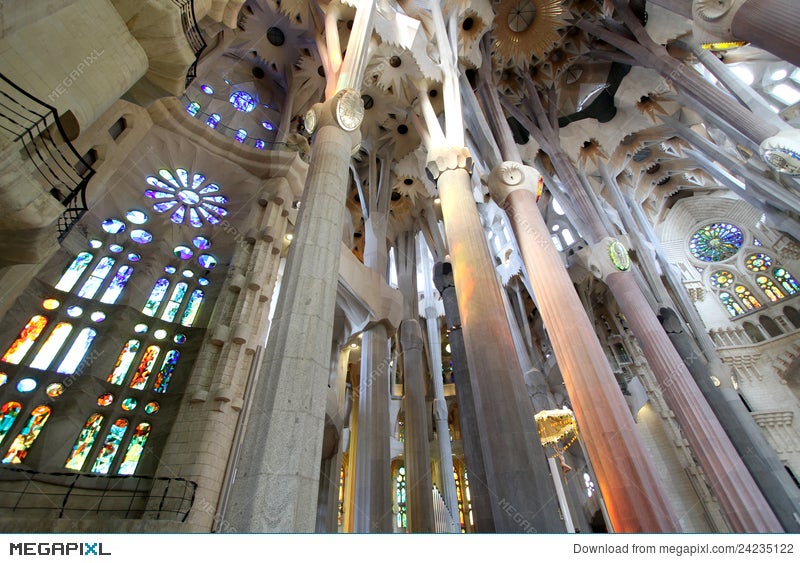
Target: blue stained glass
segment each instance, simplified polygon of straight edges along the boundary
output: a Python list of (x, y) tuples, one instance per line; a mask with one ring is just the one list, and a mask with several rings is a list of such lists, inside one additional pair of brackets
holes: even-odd
[(141, 229), (138, 229), (131, 231), (130, 236), (133, 241), (142, 244), (147, 244), (151, 242), (153, 237), (151, 233), (147, 231)]
[(193, 227), (198, 228), (202, 226), (202, 220), (194, 207), (189, 209), (190, 223)]
[(78, 296), (89, 299), (93, 298), (95, 294), (111, 270), (115, 263), (115, 259), (110, 257), (103, 257), (90, 275), (88, 279), (84, 284), (78, 294)]
[(66, 292), (71, 290), (93, 259), (93, 255), (87, 252), (80, 252), (61, 277), (55, 288)]
[(259, 150), (264, 150), (265, 148), (265, 141), (261, 139), (257, 139), (254, 144), (255, 148)]
[(193, 255), (193, 251), (188, 246), (180, 245), (175, 247), (173, 251), (174, 255), (183, 260), (189, 260)]
[(102, 242), (96, 239), (92, 239), (88, 241), (88, 244), (90, 248), (95, 249), (99, 248), (102, 246)]
[(237, 91), (230, 96), (229, 101), (236, 110), (247, 113), (253, 111), (257, 105), (257, 103), (254, 97), (248, 93), (243, 91)]
[(203, 277), (197, 279), (198, 283), (202, 286), (206, 286), (210, 283), (208, 279)]
[(111, 234), (117, 234), (121, 233), (125, 231), (126, 227), (125, 223), (117, 219), (110, 218), (103, 221), (101, 227), (107, 232)]
[(181, 206), (171, 215), (170, 219), (173, 223), (180, 224), (183, 222), (186, 210), (186, 206)]
[(186, 108), (187, 113), (192, 116), (196, 116), (201, 107), (199, 103), (198, 103), (194, 101), (188, 104)]
[(164, 272), (168, 274), (173, 274), (177, 271), (175, 267), (173, 266), (165, 266), (164, 268)]
[(74, 374), (78, 368), (83, 363), (84, 358), (90, 347), (97, 333), (93, 328), (83, 328), (80, 332), (70, 348), (66, 355), (57, 369), (57, 372), (63, 374)]
[(211, 183), (197, 192), (204, 195), (216, 192), (220, 190), (220, 188), (217, 184)]
[(155, 378), (152, 390), (158, 393), (166, 393), (170, 381), (179, 358), (180, 354), (177, 350), (170, 350), (167, 353), (159, 371)]
[(179, 282), (175, 287), (168, 303), (161, 317), (162, 320), (169, 322), (173, 322), (180, 306), (181, 302), (185, 295), (188, 288), (188, 284), (184, 282)]
[(204, 175), (199, 173), (195, 173), (193, 177), (191, 189), (195, 190), (205, 181), (205, 177)]
[(16, 437), (2, 461), (3, 464), (9, 463), (14, 464), (21, 463), (27, 455), (29, 449), (33, 444), (37, 438), (41, 430), (46, 423), (51, 412), (51, 408), (41, 405), (34, 408), (28, 421), (23, 429)]
[(151, 427), (149, 423), (141, 422), (135, 429), (129, 444), (124, 458), (118, 471), (119, 475), (132, 475), (134, 472), (142, 454), (148, 437), (150, 432)]
[(236, 134), (235, 137), (236, 141), (243, 143), (246, 141), (248, 135), (246, 130), (244, 129), (239, 129)]
[(210, 85), (204, 84), (200, 86), (201, 91), (206, 94), (208, 95), (212, 95), (214, 94), (214, 90)]
[(172, 201), (159, 203), (153, 205), (153, 209), (158, 212), (163, 212), (167, 211), (179, 203), (176, 199)]
[(109, 251), (113, 252), (114, 253), (119, 253), (123, 251), (125, 249), (120, 245), (116, 244), (113, 244), (109, 245)]
[(129, 253), (127, 256), (128, 260), (132, 262), (138, 262), (141, 258), (140, 254), (134, 253)]
[(102, 303), (113, 304), (116, 302), (125, 287), (133, 272), (133, 268), (126, 265), (120, 267), (106, 290), (100, 300)]
[(154, 199), (165, 199), (174, 197), (174, 194), (152, 190), (145, 190), (144, 195), (149, 198)]
[(101, 428), (104, 418), (101, 414), (97, 413), (90, 416), (82, 428), (70, 454), (65, 463), (65, 468), (80, 471), (90, 451)]
[[(168, 192), (175, 192), (175, 187), (165, 183), (159, 179), (153, 176), (148, 176), (145, 180), (148, 184), (152, 186), (157, 187)], [(162, 195), (161, 197), (168, 197)], [(147, 196), (150, 197), (155, 197), (153, 196)], [(144, 193), (147, 195), (147, 192)]]
[(166, 181), (174, 187), (179, 189), (182, 187), (178, 181), (174, 177), (170, 171), (164, 168), (158, 170), (158, 174)]
[(125, 434), (128, 426), (128, 421), (124, 419), (118, 419), (112, 426), (98, 455), (92, 467), (91, 471), (95, 473), (104, 474), (108, 473), (115, 456)]
[(800, 291), (800, 284), (786, 269), (778, 267), (773, 272), (776, 278), (788, 293), (792, 295)]
[(274, 129), (274, 125), (271, 122), (267, 121), (262, 121), (262, 125), (266, 130), (271, 131)]
[(176, 168), (175, 171), (178, 176), (181, 185), (185, 187), (188, 187), (188, 173), (185, 169), (181, 168)]
[(701, 228), (692, 236), (689, 246), (692, 255), (697, 259), (708, 262), (715, 262), (727, 259), (736, 254), (743, 243), (743, 235), (740, 229), (732, 224), (724, 223), (714, 223)]
[(147, 214), (140, 210), (131, 210), (126, 213), (126, 218), (132, 223), (138, 225), (144, 224), (148, 219)]
[(107, 382), (117, 385), (121, 385), (124, 380), (140, 346), (140, 341), (131, 338), (125, 345), (119, 355), (112, 373), (107, 378)]
[(219, 207), (203, 201), (201, 205), (211, 211), (221, 216), (227, 216), (227, 211), (223, 208)]
[(83, 312), (82, 308), (78, 306), (71, 306), (66, 309), (66, 311), (67, 315), (74, 318), (77, 317), (81, 316)]
[(217, 260), (212, 256), (207, 254), (203, 254), (198, 257), (198, 262), (200, 266), (206, 269), (210, 269), (214, 268), (217, 264)]
[(201, 250), (205, 250), (210, 248), (211, 244), (210, 240), (203, 236), (197, 236), (193, 238), (193, 245), (197, 248)]
[(12, 427), (22, 407), (22, 406), (19, 402), (11, 401), (4, 404), (0, 408), (0, 443), (2, 442)]
[(61, 322), (56, 325), (42, 347), (39, 351), (30, 365), (32, 368), (44, 370), (48, 369), (55, 356), (59, 351), (72, 330), (72, 324)]
[(202, 199), (210, 203), (224, 204), (228, 201), (226, 197), (224, 196), (206, 196)]
[(34, 390), (38, 385), (35, 379), (29, 378), (22, 378), (18, 383), (16, 387), (19, 392), (24, 393), (30, 392)]
[(216, 114), (212, 114), (207, 118), (206, 123), (210, 128), (215, 129), (220, 121), (221, 117), (220, 115), (215, 113)]
[(202, 290), (197, 289), (192, 292), (190, 299), (181, 319), (180, 324), (184, 326), (191, 327), (195, 319), (204, 296), (204, 294)]
[(156, 282), (146, 303), (142, 311), (146, 315), (154, 317), (165, 295), (170, 284), (166, 278), (159, 278)]

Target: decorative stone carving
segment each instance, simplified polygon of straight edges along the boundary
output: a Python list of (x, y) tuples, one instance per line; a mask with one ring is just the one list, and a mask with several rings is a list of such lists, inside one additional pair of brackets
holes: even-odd
[(800, 174), (800, 130), (796, 129), (786, 129), (773, 136), (768, 138), (761, 143), (760, 148), (761, 155), (765, 162), (772, 168), (778, 172), (796, 176)]
[(744, 4), (744, 0), (694, 0), (692, 8), (693, 18), (693, 32), (694, 36), (700, 44), (722, 42), (735, 41), (736, 39), (732, 34), (731, 28), (734, 17), (739, 8)]
[(598, 278), (604, 280), (609, 274), (623, 272), (630, 270), (631, 264), (630, 258), (625, 244), (618, 239), (610, 237), (606, 237), (591, 247), (588, 259), (589, 270)]
[(435, 147), (430, 150), (428, 154), (428, 162), (426, 168), (426, 172), (429, 178), (434, 181), (446, 170), (464, 169), (471, 175), (474, 163), (467, 148), (463, 147)]

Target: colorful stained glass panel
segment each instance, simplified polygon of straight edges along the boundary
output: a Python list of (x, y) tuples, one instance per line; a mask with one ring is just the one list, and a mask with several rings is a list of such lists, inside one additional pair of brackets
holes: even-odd
[(203, 290), (198, 289), (193, 291), (179, 323), (184, 326), (191, 327), (196, 317), (204, 296)]
[(773, 272), (777, 280), (790, 295), (792, 295), (800, 291), (800, 284), (786, 269), (778, 267)]
[(90, 299), (94, 297), (95, 294), (115, 264), (115, 259), (111, 257), (103, 257), (93, 271), (78, 293), (79, 297)]
[(147, 348), (131, 381), (130, 386), (131, 388), (141, 390), (145, 388), (148, 379), (153, 369), (160, 352), (160, 347), (152, 345)]
[(65, 463), (65, 468), (79, 471), (81, 470), (100, 431), (104, 418), (102, 414), (96, 413), (90, 416), (81, 430), (70, 454)]
[(21, 463), (27, 455), (30, 448), (37, 438), (41, 430), (46, 423), (51, 413), (51, 409), (43, 404), (34, 408), (25, 426), (12, 443), (8, 451), (1, 462), (14, 464)]
[(19, 402), (11, 401), (4, 404), (0, 408), (0, 444), (2, 442), (12, 427), (22, 407), (22, 406)]
[(692, 255), (698, 259), (707, 262), (715, 262), (727, 259), (734, 255), (743, 244), (743, 236), (741, 230), (732, 224), (724, 223), (713, 223), (698, 230), (691, 238), (689, 245)]
[(176, 350), (169, 350), (166, 355), (158, 373), (155, 378), (153, 386), (153, 391), (159, 393), (166, 393), (170, 381), (181, 353)]
[(125, 287), (133, 272), (133, 268), (124, 264), (117, 271), (108, 287), (104, 293), (100, 300), (102, 303), (113, 304), (116, 302)]
[(758, 254), (754, 254), (748, 257), (745, 262), (745, 266), (750, 270), (754, 272), (762, 272), (767, 270), (772, 264), (772, 259), (767, 255), (759, 252)]
[(44, 370), (48, 369), (54, 358), (61, 348), (74, 327), (69, 323), (61, 322), (56, 325), (44, 344), (30, 364), (30, 367)]
[(181, 303), (188, 289), (188, 284), (184, 282), (179, 282), (175, 287), (168, 303), (161, 317), (162, 320), (169, 322), (173, 322), (176, 316)]
[(2, 358), (2, 361), (13, 364), (19, 364), (41, 334), (48, 322), (48, 318), (38, 315), (31, 318), (21, 332), (19, 337), (11, 345)]
[(78, 368), (84, 361), (84, 359), (97, 333), (93, 328), (84, 328), (80, 332), (57, 369), (57, 372), (63, 374), (74, 374)]
[(149, 423), (143, 422), (136, 426), (134, 433), (131, 439), (122, 462), (118, 471), (119, 475), (132, 475), (134, 472), (144, 450), (145, 445), (149, 435), (151, 427)]
[(93, 259), (93, 255), (87, 252), (81, 252), (76, 257), (61, 277), (59, 281), (55, 286), (56, 289), (67, 292), (71, 290)]
[(94, 463), (91, 470), (92, 472), (102, 474), (108, 474), (116, 454), (128, 427), (128, 421), (125, 419), (118, 419), (112, 426)]
[(158, 309), (165, 296), (170, 283), (166, 278), (159, 278), (156, 282), (146, 303), (142, 311), (146, 315), (153, 317)]
[(139, 349), (140, 343), (138, 340), (132, 339), (126, 343), (117, 359), (115, 366), (112, 372), (107, 378), (107, 382), (118, 385), (122, 384)]

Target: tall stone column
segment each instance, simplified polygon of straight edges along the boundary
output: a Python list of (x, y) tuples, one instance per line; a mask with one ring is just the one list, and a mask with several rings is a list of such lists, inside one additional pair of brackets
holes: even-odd
[(295, 237), (289, 252), (264, 363), (254, 393), (254, 400), (245, 435), (245, 442), (249, 444), (238, 465), (229, 507), (229, 518), (237, 530), (243, 532), (312, 532), (315, 527), (318, 484), (339, 261), (343, 214), (347, 187), (350, 153), (360, 141), (358, 130), (363, 113), (363, 103), (357, 90), (343, 90), (310, 111), (305, 122), (312, 129), (318, 124)]
[(356, 443), (357, 449), (353, 531), (375, 533), (392, 531), (392, 520), (390, 438), (389, 401), (389, 364), (391, 359), (386, 325), (378, 324), (362, 333), (361, 344), (361, 361), (358, 408), (359, 430)]
[(405, 464), (407, 475), (407, 508), (409, 532), (431, 533), (435, 531), (432, 498), (432, 484), (428, 435), (428, 420), (426, 404), (426, 390), (423, 361), (421, 328), (417, 319), (405, 318), (400, 325), (400, 334), (401, 356), (403, 364), (405, 424)]
[(451, 351), (462, 441), (472, 500), (473, 524), (475, 531), (481, 533), (490, 533), (495, 531), (491, 507), (491, 500), (487, 486), (485, 469), (477, 425), (477, 418), (462, 329), (451, 264), (439, 262), (435, 264), (433, 277), (434, 283), (441, 296), (445, 312), (445, 318), (449, 331), (448, 335)]
[(608, 364), (604, 353), (558, 253), (550, 240), (549, 231), (538, 209), (535, 196), (538, 174), (533, 168), (507, 161), (493, 171), (488, 182), (495, 201), (506, 209), (522, 255), (536, 299), (564, 379), (571, 402), (593, 464), (614, 531), (619, 532), (673, 532), (681, 529), (653, 465), (637, 432), (634, 421)]
[(459, 147), (437, 147), (429, 151), (428, 173), (436, 180), (440, 195), (446, 235), (450, 251), (475, 404), (477, 424), (486, 472), (486, 479), (496, 532), (560, 532), (560, 522), (548, 516), (557, 512), (557, 503), (545, 457), (515, 350), (491, 256), (488, 250), (473, 195), (470, 176), (472, 161), (467, 149)]
[(719, 0), (712, 2), (705, 0), (694, 0), (692, 10), (695, 38), (704, 43), (743, 41), (748, 42), (777, 56), (796, 66), (800, 64), (800, 38), (797, 31), (800, 27), (800, 15), (797, 4), (794, 0)]

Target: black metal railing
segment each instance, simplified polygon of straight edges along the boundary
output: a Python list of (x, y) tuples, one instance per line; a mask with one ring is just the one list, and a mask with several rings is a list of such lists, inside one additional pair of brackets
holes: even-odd
[(55, 108), (31, 95), (0, 73), (0, 129), (8, 134), (21, 148), (41, 175), (45, 189), (67, 208), (58, 221), (58, 236), (60, 242), (87, 210), (85, 189), (95, 171), (76, 151), (67, 136)]
[(194, 0), (172, 0), (180, 8), (182, 25), (186, 38), (195, 55), (195, 60), (187, 71), (186, 81), (185, 85), (187, 88), (196, 77), (197, 64), (201, 54), (207, 45), (203, 38), (198, 26), (194, 10)]
[(80, 518), (96, 516), (104, 518), (133, 519), (155, 519), (185, 522), (194, 503), (197, 483), (181, 478), (134, 476), (109, 476), (89, 474), (59, 473), (47, 473), (18, 468), (1, 467), (0, 472), (0, 516), (7, 511), (24, 516), (51, 518)]

